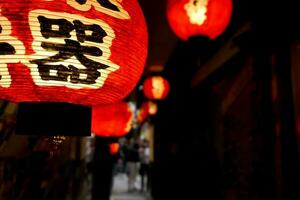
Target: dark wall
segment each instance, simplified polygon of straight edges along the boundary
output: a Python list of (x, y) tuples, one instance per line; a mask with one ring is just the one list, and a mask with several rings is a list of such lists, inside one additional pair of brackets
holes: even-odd
[[(153, 194), (156, 199), (207, 199), (233, 199), (244, 200), (286, 199), (300, 199), (296, 188), (300, 185), (297, 180), (298, 174), (296, 139), (293, 120), (293, 100), (289, 51), (290, 45), (299, 38), (299, 28), (284, 22), (299, 23), (299, 12), (292, 1), (287, 2), (267, 1), (267, 5), (262, 5), (257, 1), (236, 1), (232, 21), (227, 30), (215, 42), (201, 36), (192, 38), (188, 42), (179, 41), (167, 63), (164, 74), (170, 80), (171, 90), (169, 97), (164, 101), (159, 103), (160, 109), (158, 115), (155, 119), (155, 137), (156, 153), (153, 171)], [(239, 46), (240, 52), (221, 67), (205, 80), (194, 87), (190, 85), (196, 71), (204, 65), (240, 26), (249, 21), (253, 24), (250, 31), (235, 38), (235, 45)], [(233, 98), (230, 107), (224, 113), (222, 105), (229, 98)], [(240, 76), (249, 78), (244, 86), (240, 86), (238, 80)], [(228, 93), (236, 88), (240, 90), (236, 96), (228, 97)], [(248, 65), (251, 76), (245, 76), (244, 70)], [(274, 101), (274, 90), (278, 96), (278, 100)], [(251, 64), (246, 63), (250, 58)], [(280, 129), (278, 126), (278, 119), (280, 123)]]

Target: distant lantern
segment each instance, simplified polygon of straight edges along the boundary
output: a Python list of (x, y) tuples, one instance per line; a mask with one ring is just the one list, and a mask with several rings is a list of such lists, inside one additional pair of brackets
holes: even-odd
[(150, 115), (155, 115), (157, 113), (158, 109), (157, 104), (153, 102), (150, 101), (145, 103), (146, 105), (144, 106), (148, 107), (148, 111)]
[(142, 124), (146, 119), (149, 115), (148, 111), (147, 113), (148, 110), (143, 109), (143, 108), (142, 106), (139, 110), (138, 108), (137, 117), (137, 122), (140, 124)]
[(124, 102), (120, 102), (115, 104), (110, 105), (93, 107), (92, 110), (92, 133), (97, 136), (104, 137), (121, 137), (125, 135), (131, 130), (133, 119), (133, 112), (130, 107), (128, 103)]
[(141, 106), (141, 110), (143, 110), (150, 115), (155, 115), (157, 113), (158, 109), (157, 104), (151, 101), (146, 101), (148, 102), (143, 102)]
[(230, 21), (231, 16), (233, 7), (232, 0), (168, 0), (167, 7), (167, 17), (169, 24), (171, 28), (178, 37), (184, 40), (188, 40), (189, 37), (194, 36), (200, 35), (209, 37), (210, 39), (214, 39), (224, 32)]
[(158, 110), (157, 104), (151, 101), (146, 101), (148, 102), (143, 102), (140, 108), (139, 110), (138, 108), (137, 116), (137, 120), (139, 124), (143, 123), (148, 116), (152, 116), (156, 114)]
[(120, 146), (118, 142), (114, 142), (116, 143), (110, 143), (109, 145), (110, 153), (111, 155), (115, 155), (119, 152), (120, 148)]
[(148, 37), (145, 20), (141, 9), (136, 0), (45, 0), (20, 0), (8, 1), (0, 0), (0, 98), (16, 102), (41, 102), (64, 102), (91, 106), (107, 104), (119, 101), (128, 95), (136, 85), (143, 71), (148, 47)]
[(143, 84), (143, 90), (144, 94), (148, 99), (153, 100), (161, 100), (166, 98), (169, 92), (170, 87), (168, 81), (164, 78), (161, 76), (153, 76), (146, 78)]

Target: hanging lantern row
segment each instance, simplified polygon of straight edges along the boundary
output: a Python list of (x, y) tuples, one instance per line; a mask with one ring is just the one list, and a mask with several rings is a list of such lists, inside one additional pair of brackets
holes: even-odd
[(144, 96), (151, 100), (162, 100), (166, 98), (169, 92), (170, 88), (169, 84), (167, 80), (161, 76), (153, 76), (146, 78), (144, 82), (143, 83), (143, 90)]
[(93, 107), (92, 112), (92, 133), (97, 136), (104, 137), (120, 137), (124, 136), (130, 131), (132, 127), (133, 117), (134, 116), (133, 111), (128, 103), (124, 102), (119, 102), (119, 103), (103, 106), (101, 106)]
[(145, 20), (141, 9), (136, 0), (84, 0), (24, 0), (4, 1), (0, 0), (0, 89), (1, 99), (17, 102), (37, 102), (41, 101), (52, 102), (64, 102), (92, 106), (107, 104), (120, 101), (130, 93), (138, 81), (143, 71), (148, 47), (148, 38)]
[(183, 40), (187, 40), (193, 36), (206, 36), (211, 39), (215, 39), (224, 32), (230, 21), (231, 16), (233, 7), (232, 0), (168, 0), (167, 5), (167, 19), (170, 26), (173, 31), (177, 36)]

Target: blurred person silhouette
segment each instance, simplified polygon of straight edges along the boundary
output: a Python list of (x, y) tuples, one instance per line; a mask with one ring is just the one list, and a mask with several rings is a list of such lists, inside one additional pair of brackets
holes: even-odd
[(140, 164), (140, 168), (139, 172), (141, 176), (141, 192), (144, 192), (149, 191), (149, 174), (150, 156), (150, 152), (149, 141), (146, 139), (144, 139), (141, 144), (139, 150)]
[(117, 175), (119, 173), (123, 174), (126, 173), (126, 159), (125, 157), (126, 149), (128, 145), (127, 140), (124, 138), (123, 138), (119, 140), (120, 147), (119, 150), (118, 157), (116, 165), (116, 171)]
[(139, 154), (138, 152), (139, 148), (139, 144), (138, 139), (131, 138), (128, 145), (125, 153), (127, 166), (128, 184), (128, 192), (132, 192), (136, 190), (135, 184), (137, 179), (137, 177), (139, 170)]

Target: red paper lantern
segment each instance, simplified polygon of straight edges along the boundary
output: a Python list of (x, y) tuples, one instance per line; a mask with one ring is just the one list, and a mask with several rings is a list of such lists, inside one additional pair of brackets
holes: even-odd
[(133, 113), (128, 104), (128, 103), (124, 102), (120, 102), (115, 104), (110, 105), (93, 107), (92, 110), (92, 134), (93, 132), (96, 136), (107, 137), (121, 137), (125, 135), (130, 131), (133, 119)]
[(168, 0), (167, 7), (167, 17), (169, 24), (171, 28), (178, 37), (184, 40), (188, 40), (189, 37), (198, 35), (202, 35), (207, 36), (211, 39), (214, 39), (220, 35), (225, 29), (229, 23), (231, 17), (232, 11), (232, 0)]
[(157, 104), (153, 102), (149, 101), (142, 103), (141, 107), (138, 111), (137, 116), (137, 120), (139, 124), (143, 123), (148, 116), (151, 116), (156, 114), (158, 110)]
[(120, 147), (119, 143), (110, 143), (109, 146), (111, 156), (112, 155), (116, 155), (119, 151)]
[(157, 104), (153, 102), (150, 101), (145, 103), (145, 107), (149, 109), (148, 110), (149, 115), (155, 115), (157, 113), (158, 109)]
[(135, 86), (142, 74), (147, 53), (148, 39), (145, 20), (141, 9), (136, 0), (55, 0), (16, 0), (12, 1), (0, 0), (0, 93), (2, 99), (18, 102), (30, 101), (65, 102), (92, 106), (116, 102), (127, 96)]
[(138, 124), (142, 124), (146, 119), (149, 115), (148, 111), (142, 108), (138, 110), (137, 115), (137, 120)]
[(169, 92), (170, 87), (168, 81), (164, 78), (161, 76), (151, 76), (146, 79), (143, 84), (143, 90), (144, 94), (148, 99), (153, 100), (161, 100), (166, 98)]

